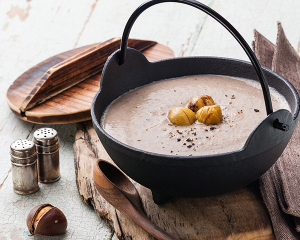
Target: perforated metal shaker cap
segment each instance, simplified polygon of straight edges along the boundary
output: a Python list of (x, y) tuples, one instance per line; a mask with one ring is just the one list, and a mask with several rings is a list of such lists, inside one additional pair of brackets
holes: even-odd
[(10, 152), (12, 156), (12, 157), (17, 159), (19, 158), (24, 159), (29, 158), (35, 155), (36, 151), (36, 147), (33, 141), (25, 139), (19, 139), (21, 140), (17, 140), (11, 144), (10, 148)]
[(37, 130), (36, 130), (33, 135), (33, 140), (37, 145), (46, 146), (50, 146), (57, 143), (58, 141), (58, 135), (56, 130), (52, 128), (41, 128)]

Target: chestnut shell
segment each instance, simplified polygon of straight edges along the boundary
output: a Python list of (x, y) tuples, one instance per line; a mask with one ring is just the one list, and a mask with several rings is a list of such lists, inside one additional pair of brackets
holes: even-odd
[[(29, 232), (33, 235), (38, 234), (42, 235), (51, 236), (59, 235), (65, 233), (65, 232), (67, 228), (67, 220), (65, 216), (61, 210), (54, 206), (50, 204), (42, 204), (33, 208), (29, 213), (27, 217), (27, 226), (29, 230)], [(42, 208), (46, 207), (47, 206), (51, 206), (52, 208), (43, 215), (39, 221), (36, 228), (34, 228), (34, 221), (37, 215)]]

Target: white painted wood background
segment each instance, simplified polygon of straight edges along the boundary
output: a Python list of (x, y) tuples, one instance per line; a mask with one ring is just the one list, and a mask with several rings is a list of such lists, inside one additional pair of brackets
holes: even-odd
[[(72, 147), (76, 130), (75, 124), (59, 125), (50, 126), (57, 130), (61, 140), (60, 145), (61, 180), (53, 184), (40, 184), (40, 192), (27, 196), (21, 196), (13, 193), (11, 174), (11, 165), (9, 153), (9, 146), (14, 140), (27, 138), (31, 140), (34, 130), (45, 126), (25, 122), (15, 117), (8, 107), (5, 97), (6, 92), (11, 83), (26, 70), (49, 57), (64, 51), (85, 45), (104, 41), (112, 37), (121, 36), (126, 22), (130, 15), (144, 0), (44, 0), (0, 0), (0, 146), (0, 239), (51, 239), (47, 237), (30, 237), (26, 225), (26, 217), (29, 211), (35, 206), (42, 203), (50, 203), (60, 208), (65, 214), (68, 220), (68, 227), (66, 235), (50, 238), (55, 239), (117, 239), (114, 234), (81, 199), (77, 191), (73, 158), (73, 151)], [(135, 38), (155, 40), (172, 48), (176, 56), (203, 55), (209, 55), (222, 56), (247, 60), (246, 55), (230, 34), (215, 21), (198, 10), (186, 5), (171, 3), (164, 3), (150, 8), (139, 17), (132, 30), (130, 37)], [(254, 27), (274, 43), (276, 42), (277, 26), (277, 21), (281, 21), (287, 36), (294, 48), (298, 50), (300, 34), (300, 0), (204, 0), (203, 3), (209, 5), (227, 19), (241, 34), (250, 45), (253, 38)]]

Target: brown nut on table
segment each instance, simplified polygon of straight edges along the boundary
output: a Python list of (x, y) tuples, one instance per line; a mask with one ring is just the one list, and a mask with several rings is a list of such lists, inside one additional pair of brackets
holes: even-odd
[(215, 103), (211, 96), (206, 95), (204, 96), (200, 96), (192, 98), (188, 105), (188, 108), (195, 112), (196, 112), (201, 108), (205, 106), (215, 105)]
[(183, 107), (177, 107), (170, 110), (169, 113), (168, 117), (171, 123), (174, 123), (172, 124), (180, 126), (185, 125), (189, 125), (193, 124), (196, 120), (196, 118), (195, 113), (191, 110), (187, 108)]
[(214, 105), (212, 106), (205, 106), (198, 110), (196, 115), (199, 122), (207, 124), (216, 124), (222, 121), (222, 113), (221, 109), (219, 105)]
[(32, 209), (29, 213), (27, 217), (27, 226), (29, 230), (29, 232), (33, 235), (38, 234), (42, 235), (51, 236), (59, 235), (65, 233), (65, 232), (67, 228), (67, 220), (65, 216), (62, 211), (55, 207), (50, 204), (41, 204)]

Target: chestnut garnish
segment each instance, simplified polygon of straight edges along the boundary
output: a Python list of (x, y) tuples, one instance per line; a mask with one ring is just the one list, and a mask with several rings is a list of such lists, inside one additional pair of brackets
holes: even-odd
[(65, 216), (61, 210), (56, 207), (55, 207), (50, 204), (42, 204), (33, 208), (29, 213), (27, 217), (27, 226), (29, 230), (29, 232), (33, 235), (38, 234), (42, 235), (51, 236), (59, 235), (65, 233), (65, 232), (67, 228), (67, 220)]
[(196, 112), (200, 109), (205, 106), (208, 106), (215, 105), (215, 103), (211, 96), (205, 95), (206, 96), (201, 96), (195, 97), (189, 102), (188, 107), (190, 109), (195, 112)]
[(196, 121), (196, 117), (193, 111), (187, 108), (181, 107), (177, 107), (170, 110), (169, 113), (168, 117), (171, 123), (178, 126), (186, 125), (190, 125), (194, 123)]
[(197, 113), (197, 118), (199, 122), (207, 124), (216, 124), (222, 121), (222, 112), (220, 106), (221, 105), (214, 105), (210, 106), (205, 106), (198, 110)]

